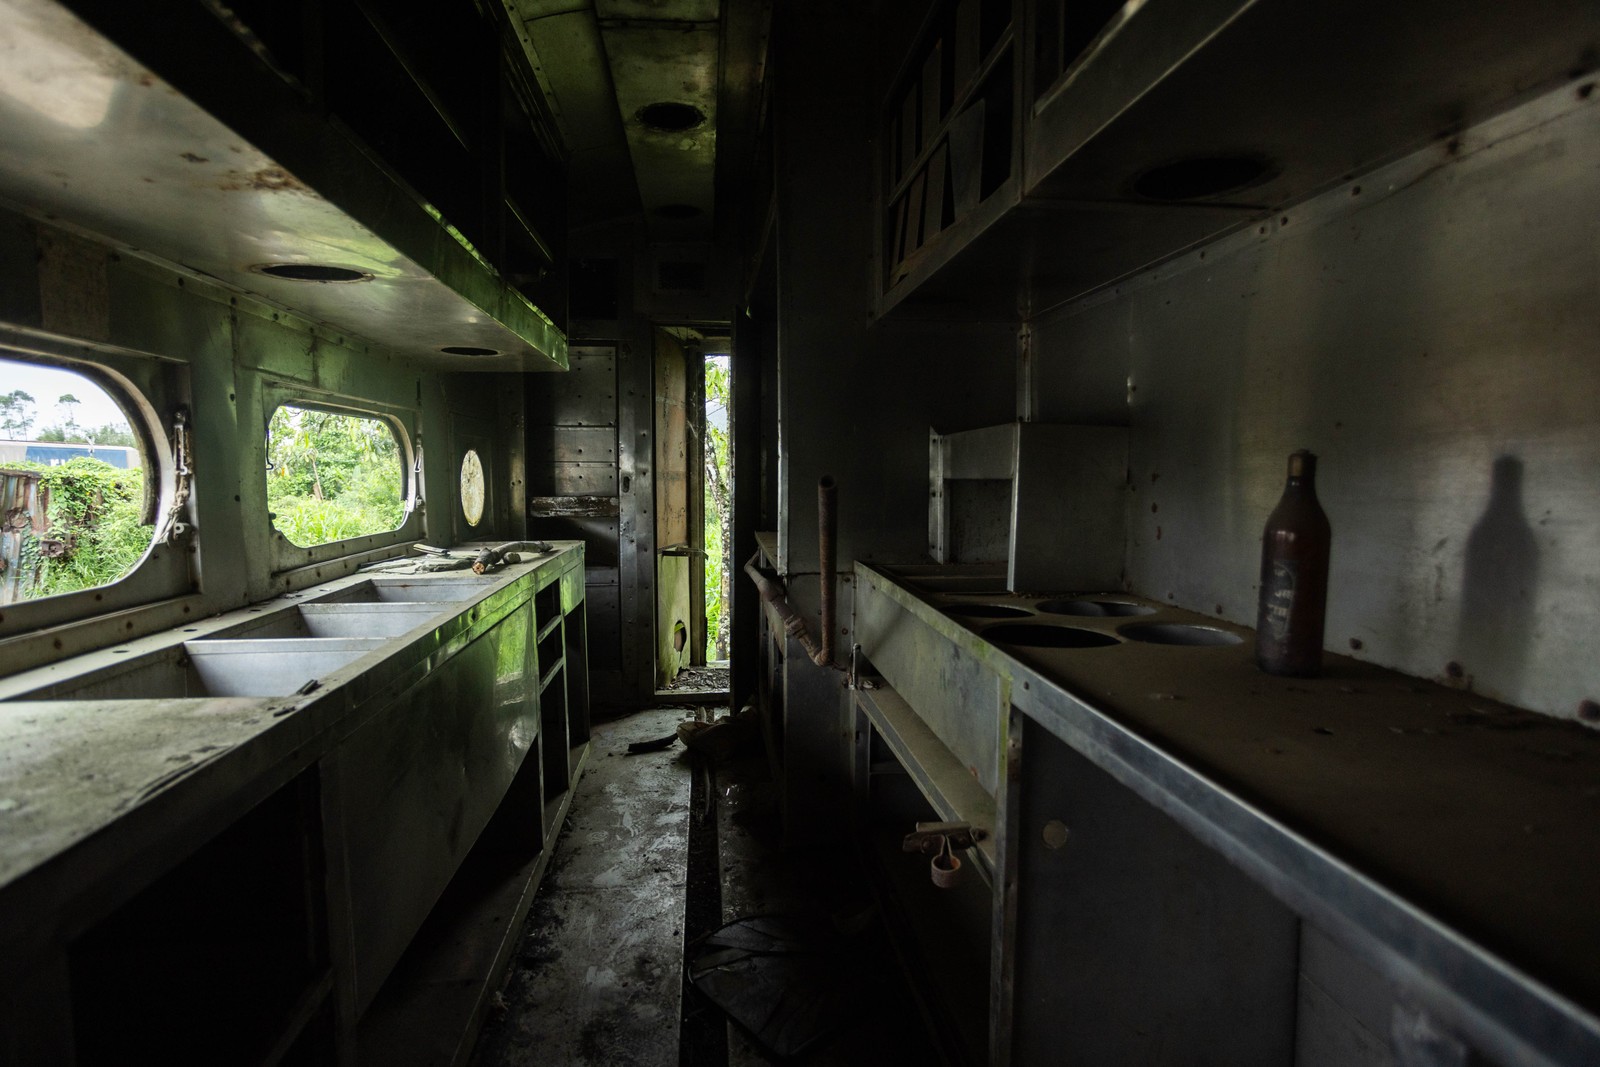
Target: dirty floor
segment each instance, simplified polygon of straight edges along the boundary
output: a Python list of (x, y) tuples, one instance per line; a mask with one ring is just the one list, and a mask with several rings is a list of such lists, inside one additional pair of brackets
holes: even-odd
[(849, 966), (871, 971), (871, 995), (854, 1018), (840, 1020), (834, 1036), (798, 1062), (819, 1067), (943, 1062), (927, 1041), (917, 1008), (896, 966), (871, 902), (843, 848), (822, 855), (794, 856), (778, 847), (782, 833), (760, 744), (709, 769), (677, 743), (662, 751), (628, 755), (627, 744), (667, 736), (692, 711), (660, 707), (595, 727), (589, 761), (500, 999), (480, 1037), (473, 1067), (530, 1067), (537, 1065), (756, 1067), (777, 1062), (684, 982), (685, 941), (692, 947), (720, 923), (750, 915), (789, 915), (822, 928), (858, 929), (859, 958)]
[(679, 1027), (691, 767), (681, 743), (662, 751), (627, 755), (628, 743), (670, 735), (684, 714), (676, 709), (657, 709), (594, 727), (589, 760), (547, 872), (530, 911), (524, 938), (497, 1006), (483, 1029), (473, 1063), (479, 1067), (522, 1067), (587, 1064), (620, 1067), (668, 1067), (679, 1062)]

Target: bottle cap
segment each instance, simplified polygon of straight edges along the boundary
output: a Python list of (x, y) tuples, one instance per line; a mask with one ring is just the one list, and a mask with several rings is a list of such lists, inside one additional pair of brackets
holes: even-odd
[(1308, 450), (1302, 449), (1290, 454), (1288, 461), (1288, 473), (1290, 477), (1304, 477), (1314, 475), (1317, 456)]

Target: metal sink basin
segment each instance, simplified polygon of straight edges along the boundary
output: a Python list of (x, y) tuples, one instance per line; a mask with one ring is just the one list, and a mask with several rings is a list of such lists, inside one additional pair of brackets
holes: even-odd
[(429, 603), (312, 602), (285, 609), (227, 629), (199, 640), (208, 642), (245, 638), (354, 638), (395, 636), (409, 632), (441, 614), (441, 608)]
[(357, 603), (451, 603), (469, 599), (499, 585), (498, 579), (460, 578), (451, 576), (425, 580), (391, 579), (370, 579), (318, 597), (310, 604)]
[(310, 681), (324, 677), (385, 643), (382, 638), (300, 638), (280, 640), (198, 640), (118, 662), (72, 679), (10, 696), (14, 700), (72, 699), (77, 700), (174, 699), (205, 697), (273, 697), (293, 695)]

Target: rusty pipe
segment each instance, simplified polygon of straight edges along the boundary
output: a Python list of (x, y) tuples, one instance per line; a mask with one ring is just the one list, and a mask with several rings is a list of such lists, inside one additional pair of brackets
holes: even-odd
[(820, 665), (832, 665), (834, 656), (834, 639), (836, 616), (835, 588), (836, 584), (836, 483), (831, 475), (825, 475), (818, 481), (818, 533), (821, 633), (820, 649), (813, 659)]
[(786, 590), (780, 581), (764, 572), (758, 566), (760, 555), (759, 550), (745, 564), (743, 569), (756, 585), (761, 599), (772, 606), (778, 615), (786, 633), (797, 641), (810, 659), (819, 665), (827, 662), (808, 631), (805, 621), (787, 602)]

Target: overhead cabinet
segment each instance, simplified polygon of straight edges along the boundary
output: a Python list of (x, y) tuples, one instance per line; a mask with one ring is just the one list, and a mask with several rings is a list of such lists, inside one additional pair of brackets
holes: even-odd
[(884, 134), (882, 138), (881, 291), (889, 303), (943, 265), (951, 254), (1017, 202), (1019, 149), (1015, 105), (1020, 67), (1016, 58), (1015, 14), (1011, 0), (960, 0), (937, 5), (884, 105)]
[[(883, 218), (886, 252), (879, 311), (924, 306), (1028, 314), (1088, 292), (1243, 226), (1272, 221), (1284, 208), (1435, 141), (1444, 161), (1464, 147), (1453, 137), (1497, 111), (1569, 81), (1580, 95), (1600, 56), (1600, 7), (1580, 0), (1396, 4), (1365, 0), (1310, 6), (1279, 0), (1160, 0), (1123, 4), (1042, 0), (1005, 36), (1007, 61), (1017, 64), (1013, 166), (973, 210), (960, 214), (948, 183), (940, 212), (927, 211), (926, 192), (938, 183), (927, 171), (942, 143), (953, 160), (967, 95), (929, 131), (925, 112), (909, 105), (939, 47), (947, 48), (961, 20), (940, 10), (905, 63), (886, 112)], [(999, 84), (987, 80), (979, 97), (990, 104)], [(919, 121), (917, 138), (906, 135), (913, 117)], [(916, 226), (919, 174), (923, 210)]]

